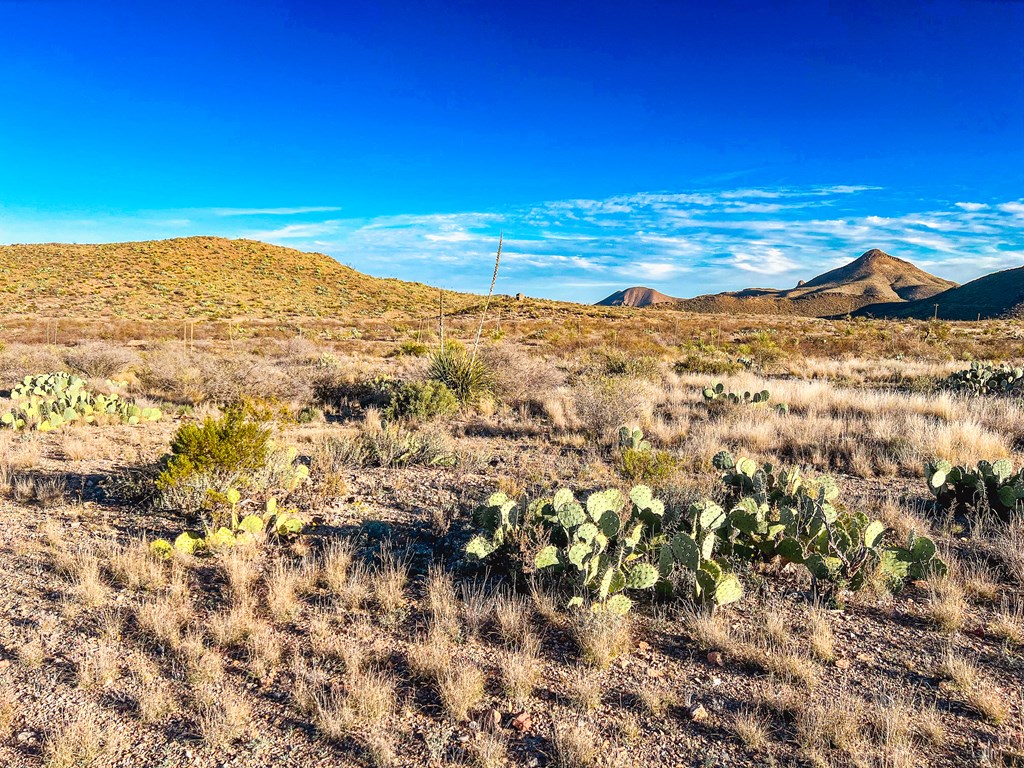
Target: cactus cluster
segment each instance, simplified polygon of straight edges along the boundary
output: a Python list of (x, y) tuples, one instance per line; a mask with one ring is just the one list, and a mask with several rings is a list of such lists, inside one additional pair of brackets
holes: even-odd
[[(107, 394), (92, 392), (85, 380), (65, 372), (58, 372), (25, 377), (11, 392), (12, 408), (0, 415), (0, 426), (18, 430), (36, 429), (41, 432), (51, 431), (71, 423), (107, 423), (114, 422), (134, 425), (141, 422), (158, 420), (163, 416), (159, 408), (142, 408), (114, 392)], [(114, 388), (116, 382), (108, 382), (109, 387)]]
[(811, 574), (816, 592), (832, 596), (842, 589), (858, 590), (876, 567), (892, 582), (946, 570), (944, 564), (935, 555), (935, 544), (925, 537), (914, 537), (906, 548), (883, 546), (884, 525), (859, 511), (837, 509), (838, 487), (827, 475), (813, 479), (803, 478), (797, 469), (776, 471), (770, 463), (760, 466), (748, 458), (735, 459), (726, 451), (714, 457), (714, 465), (720, 469), (731, 507), (726, 515), (729, 538), (722, 544), (721, 551), (737, 557), (768, 560), (776, 557), (805, 566)]
[(996, 365), (988, 363), (973, 362), (969, 368), (952, 373), (943, 383), (944, 388), (972, 396), (1016, 394), (1024, 390), (1024, 367), (1006, 364)]
[[(540, 544), (530, 564), (535, 570), (563, 574), (591, 594), (593, 610), (625, 614), (634, 602), (627, 592), (650, 590), (667, 579), (676, 564), (688, 569), (694, 579), (694, 598), (717, 605), (734, 601), (743, 594), (736, 576), (726, 573), (723, 563), (703, 554), (691, 535), (680, 531), (670, 537), (663, 529), (664, 503), (656, 498), (648, 486), (638, 485), (625, 497), (617, 488), (594, 492), (581, 503), (570, 489), (562, 488), (551, 497), (521, 505), (500, 492), (492, 495), (474, 514), (475, 523), (483, 530), (467, 544), (466, 554), (479, 561), (514, 543), (521, 543), (524, 529), (540, 531)], [(570, 608), (581, 605), (584, 599), (578, 596), (569, 601)]]
[(646, 452), (650, 451), (652, 447), (650, 442), (644, 438), (643, 432), (639, 428), (626, 426), (620, 426), (618, 434), (618, 443), (620, 450), (632, 450), (642, 452)]
[[(766, 390), (752, 393), (747, 390), (741, 393), (728, 391), (720, 381), (713, 381), (709, 386), (703, 389), (702, 394), (705, 401), (710, 404), (745, 405), (765, 405), (771, 398), (770, 392)], [(789, 404), (779, 403), (774, 406), (781, 413), (789, 413)]]
[(150, 549), (153, 554), (163, 558), (171, 558), (175, 553), (192, 554), (222, 550), (237, 546), (249, 546), (257, 544), (269, 535), (282, 539), (289, 539), (301, 534), (306, 524), (297, 514), (296, 510), (279, 507), (275, 497), (271, 497), (266, 501), (263, 514), (251, 513), (240, 517), (238, 509), (241, 496), (238, 490), (231, 488), (225, 495), (225, 500), (231, 507), (230, 521), (213, 529), (208, 529), (204, 534), (193, 531), (184, 531), (171, 542), (166, 539), (157, 539), (150, 543)]
[(1024, 498), (1024, 468), (1015, 471), (1013, 463), (1005, 458), (993, 462), (979, 461), (975, 469), (965, 466), (954, 466), (944, 460), (928, 461), (925, 465), (925, 475), (928, 486), (940, 505), (946, 508), (959, 505), (979, 511), (995, 511), (1001, 518), (1008, 519)]

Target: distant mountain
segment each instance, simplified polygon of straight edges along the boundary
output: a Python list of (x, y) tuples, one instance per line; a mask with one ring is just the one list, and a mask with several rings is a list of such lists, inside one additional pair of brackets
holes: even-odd
[[(699, 296), (691, 299), (675, 299), (672, 308), (708, 313), (774, 314), (824, 317), (852, 312), (866, 306), (882, 303), (891, 304), (926, 299), (955, 287), (956, 283), (931, 275), (908, 262), (873, 248), (847, 265), (834, 269), (789, 289), (751, 288), (739, 291)], [(623, 303), (612, 300), (631, 291), (650, 289), (630, 289), (607, 298), (600, 304)], [(651, 304), (674, 300), (658, 293), (660, 300)], [(628, 304), (632, 306), (647, 306), (647, 304)]]
[(940, 319), (955, 320), (976, 320), (979, 316), (983, 319), (1000, 318), (1024, 319), (1024, 266), (990, 274), (936, 295), (912, 302), (878, 304), (862, 308), (857, 314), (879, 317), (915, 318), (926, 319), (937, 315)]
[(646, 307), (656, 304), (677, 302), (679, 299), (671, 297), (649, 288), (637, 286), (614, 293), (596, 304), (600, 306), (611, 306)]

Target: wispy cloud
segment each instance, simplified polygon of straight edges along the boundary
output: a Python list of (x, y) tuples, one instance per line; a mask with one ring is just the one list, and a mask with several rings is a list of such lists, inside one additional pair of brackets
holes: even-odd
[(643, 283), (669, 294), (684, 296), (749, 287), (787, 287), (851, 260), (868, 248), (880, 248), (960, 283), (990, 271), (1024, 265), (1024, 200), (980, 200), (926, 204), (901, 199), (897, 193), (865, 185), (642, 192), (608, 197), (544, 201), (500, 210), (350, 218), (337, 216), (333, 207), (229, 208), (142, 212), (119, 216), (77, 213), (58, 216), (0, 210), (0, 242), (63, 241), (89, 242), (204, 234), (261, 239), (296, 248), (324, 252), (367, 273), (425, 282), (461, 290), (486, 290), (499, 231), (506, 235), (498, 291), (590, 302), (601, 298), (608, 290)]

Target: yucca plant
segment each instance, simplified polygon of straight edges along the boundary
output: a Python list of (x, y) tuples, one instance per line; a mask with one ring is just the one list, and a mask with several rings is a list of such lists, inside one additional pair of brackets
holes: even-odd
[(461, 403), (475, 404), (491, 389), (487, 368), (482, 360), (473, 356), (462, 346), (450, 342), (443, 347), (435, 351), (431, 356), (429, 372), (429, 378), (445, 384)]

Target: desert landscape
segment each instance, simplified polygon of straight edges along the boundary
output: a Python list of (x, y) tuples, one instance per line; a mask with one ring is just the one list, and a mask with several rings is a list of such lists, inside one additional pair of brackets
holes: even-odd
[[(0, 350), (0, 544), (3, 622), (0, 626), (0, 762), (9, 766), (264, 765), (736, 765), (937, 766), (1017, 764), (1024, 754), (1024, 565), (1022, 397), (1024, 329), (1012, 315), (974, 322), (693, 312), (667, 304), (642, 309), (451, 293), (347, 271), (330, 258), (240, 239), (192, 238), (105, 246), (4, 246), (0, 269), (11, 289)], [(839, 273), (835, 298), (920, 281), (915, 267), (896, 275), (888, 258)], [(51, 266), (73, 252), (87, 290), (68, 291)]]

